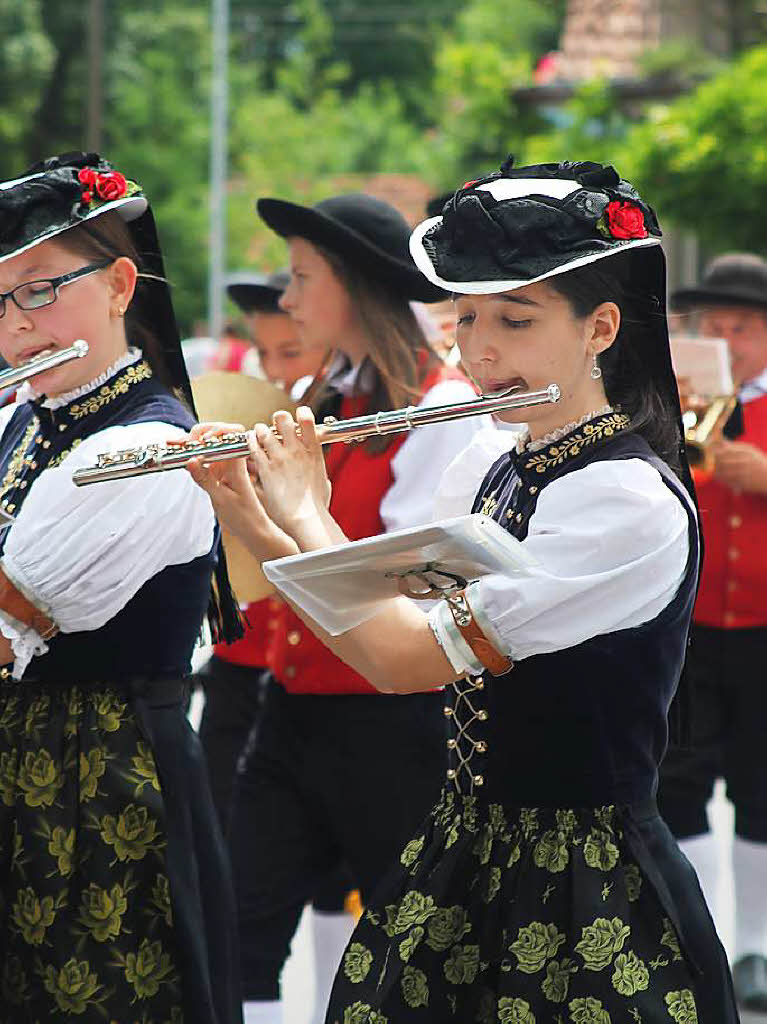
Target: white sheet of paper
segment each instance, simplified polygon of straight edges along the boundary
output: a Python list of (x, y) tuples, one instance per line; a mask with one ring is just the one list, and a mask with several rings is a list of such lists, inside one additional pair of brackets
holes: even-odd
[(398, 596), (398, 580), (386, 575), (422, 569), (427, 565), (452, 572), (471, 582), (491, 573), (519, 576), (533, 574), (538, 563), (517, 540), (495, 521), (484, 515), (472, 514), (307, 553), (263, 563), (264, 574), (286, 597), (304, 610), (329, 634), (338, 635), (372, 618), (377, 612), (381, 601)]
[(729, 350), (726, 340), (683, 335), (670, 337), (670, 343), (673, 365), (676, 376), (688, 379), (690, 393), (696, 396), (707, 398), (731, 394), (734, 390), (731, 368)]

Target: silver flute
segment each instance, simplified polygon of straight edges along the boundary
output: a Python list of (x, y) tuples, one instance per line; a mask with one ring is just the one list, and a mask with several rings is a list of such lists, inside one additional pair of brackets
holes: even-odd
[[(520, 394), (517, 389), (468, 401), (424, 408), (411, 407), (341, 420), (329, 417), (317, 426), (317, 437), (322, 445), (340, 442), (350, 443), (361, 441), (371, 436), (405, 431), (428, 424), (558, 402), (560, 398), (560, 389), (555, 383), (542, 390)], [(73, 482), (79, 486), (116, 479), (183, 468), (193, 459), (202, 458), (205, 464), (249, 455), (251, 431), (226, 434), (207, 441), (161, 443), (99, 455), (96, 465), (77, 469), (72, 476)]]
[(35, 376), (64, 364), (72, 360), (84, 357), (89, 351), (88, 343), (82, 339), (78, 339), (68, 348), (41, 355), (30, 360), (25, 364), (0, 372), (0, 390), (14, 386)]

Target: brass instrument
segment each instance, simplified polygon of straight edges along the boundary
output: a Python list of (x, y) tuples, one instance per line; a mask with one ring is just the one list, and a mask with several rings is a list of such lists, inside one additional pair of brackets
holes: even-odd
[[(361, 441), (370, 436), (405, 431), (427, 424), (558, 402), (560, 398), (560, 389), (555, 383), (542, 390), (519, 394), (517, 389), (464, 402), (424, 408), (410, 407), (342, 420), (329, 417), (316, 428), (320, 444)], [(96, 465), (76, 470), (71, 478), (77, 486), (181, 468), (194, 459), (201, 458), (208, 463), (247, 456), (249, 452), (250, 431), (227, 434), (213, 440), (171, 444), (159, 443), (138, 448), (99, 455)]]
[(691, 407), (683, 415), (683, 420), (688, 461), (691, 468), (710, 473), (713, 469), (712, 442), (721, 438), (723, 429), (737, 405), (737, 395), (721, 395), (700, 404), (699, 408)]
[(82, 339), (78, 339), (68, 348), (43, 354), (30, 360), (21, 366), (10, 368), (0, 373), (0, 389), (12, 387), (42, 373), (49, 371), (72, 360), (84, 357), (89, 351), (88, 343)]

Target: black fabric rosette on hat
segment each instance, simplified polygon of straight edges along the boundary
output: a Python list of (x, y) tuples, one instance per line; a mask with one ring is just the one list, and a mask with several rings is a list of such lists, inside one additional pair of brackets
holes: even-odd
[[(140, 185), (127, 177), (97, 153), (76, 151), (55, 156), (31, 166), (21, 178), (0, 182), (0, 263), (70, 229), (83, 226), (109, 249), (111, 245), (99, 236), (98, 218), (114, 210), (124, 220), (137, 254), (139, 276), (135, 293), (125, 317), (127, 340), (136, 344), (140, 324), (148, 325), (160, 348), (147, 356), (156, 374), (195, 414), (192, 392), (182, 352), (179, 333), (154, 217)], [(231, 592), (222, 548), (216, 571), (216, 592), (210, 608), (211, 625), (226, 639), (234, 639), (243, 633), (238, 607)]]
[(260, 198), (257, 203), (258, 214), (274, 232), (283, 237), (299, 237), (329, 250), (354, 263), (383, 285), (389, 287), (404, 299), (431, 302), (443, 301), (447, 296), (442, 288), (427, 281), (414, 265), (409, 249), (410, 227), (396, 209), (384, 201), (363, 193), (351, 193), (322, 200), (312, 208), (274, 198)]

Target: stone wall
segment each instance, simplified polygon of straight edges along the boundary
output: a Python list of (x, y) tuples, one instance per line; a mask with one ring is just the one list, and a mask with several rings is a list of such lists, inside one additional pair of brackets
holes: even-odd
[(727, 0), (570, 0), (561, 37), (557, 65), (557, 77), (571, 82), (597, 76), (612, 78), (631, 78), (636, 75), (642, 54), (674, 39), (695, 43), (713, 52), (727, 52)]

